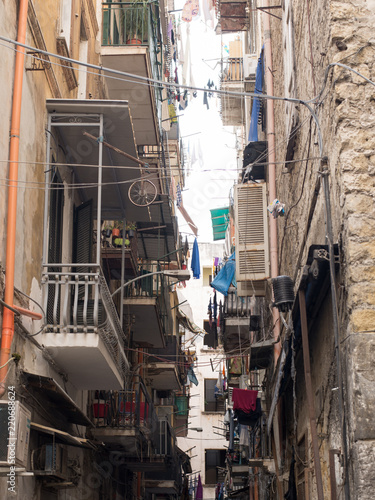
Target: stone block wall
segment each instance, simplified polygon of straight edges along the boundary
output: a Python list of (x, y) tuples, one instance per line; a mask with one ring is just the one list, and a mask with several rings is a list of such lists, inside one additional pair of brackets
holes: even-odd
[[(291, 96), (308, 100), (320, 94), (319, 104), (314, 108), (319, 120), (323, 142), (323, 154), (328, 156), (328, 161), (334, 242), (340, 245), (340, 270), (337, 276), (340, 341), (344, 378), (345, 403), (348, 425), (350, 480), (351, 498), (365, 499), (374, 497), (367, 486), (374, 481), (369, 450), (375, 446), (375, 426), (370, 423), (375, 403), (373, 351), (375, 327), (375, 175), (375, 87), (358, 75), (345, 68), (336, 66), (326, 73), (329, 64), (340, 63), (349, 66), (371, 80), (375, 81), (375, 3), (362, 0), (342, 2), (331, 0), (306, 1), (292, 0), (292, 18), (294, 38), (294, 92)], [(277, 195), (279, 200), (287, 205), (285, 219), (278, 219), (278, 230), (280, 274), (286, 274), (298, 280), (310, 245), (326, 243), (324, 204), (322, 188), (315, 195), (320, 166), (316, 126), (307, 109), (301, 103), (294, 108), (300, 125), (296, 133), (292, 160), (304, 160), (286, 165), (277, 165)], [(282, 22), (271, 17), (271, 30), (275, 95), (285, 96)], [(276, 137), (276, 161), (285, 161), (288, 141), (288, 132), (285, 125), (285, 102), (276, 102), (275, 107)]]

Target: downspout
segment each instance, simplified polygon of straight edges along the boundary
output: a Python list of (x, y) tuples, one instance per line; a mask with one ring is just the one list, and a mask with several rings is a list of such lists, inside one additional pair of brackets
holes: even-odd
[[(267, 134), (268, 148), (268, 178), (269, 198), (270, 202), (277, 198), (276, 193), (276, 171), (275, 136), (274, 103), (273, 99), (268, 99), (266, 105)], [(267, 10), (269, 6), (268, 0), (263, 0), (263, 7), (265, 10), (262, 14), (263, 19), (264, 37), (265, 71), (265, 79), (267, 95), (274, 96), (271, 36), (270, 19)], [(270, 254), (271, 278), (277, 277), (279, 273), (278, 264), (277, 221), (272, 217), (269, 218), (270, 236)], [(274, 345), (274, 361), (276, 366), (281, 350), (280, 333), (280, 314), (278, 309), (273, 307), (273, 326), (274, 338), (276, 342)]]
[[(16, 233), (18, 166), (21, 110), (23, 78), (25, 52), (25, 48), (19, 46), (16, 54), (13, 93), (9, 153), (9, 178), (8, 197), (6, 257), (5, 278), (5, 289), (4, 300), (8, 305), (13, 305), (14, 293), (15, 257)], [(9, 359), (14, 332), (14, 314), (9, 308), (4, 308), (2, 329), (0, 359), (0, 364), (3, 368), (0, 369), (0, 397), (5, 393), (6, 379), (8, 371), (8, 367), (4, 366)], [(20, 0), (18, 23), (17, 41), (25, 45), (27, 24), (28, 0)]]
[[(276, 193), (276, 170), (275, 135), (274, 102), (273, 98), (266, 101), (266, 118), (267, 130), (268, 152), (268, 178), (269, 198), (270, 202), (277, 198)], [(263, 0), (263, 6), (265, 9), (262, 13), (264, 34), (265, 80), (267, 96), (274, 96), (272, 53), (270, 17), (268, 12), (269, 0)], [(275, 218), (269, 216), (270, 242), (270, 256), (271, 278), (275, 278), (279, 275), (278, 262), (277, 226)], [(273, 321), (274, 349), (274, 364), (275, 368), (281, 352), (281, 344), (280, 335), (281, 331), (280, 322), (280, 311), (275, 307), (272, 308)], [(280, 406), (278, 403), (277, 408), (277, 418), (274, 424), (278, 427), (275, 434), (275, 428), (273, 431), (275, 440), (276, 436), (280, 436), (279, 430), (281, 426), (280, 419)], [(281, 465), (281, 458), (277, 453), (278, 448), (274, 440), (274, 459), (276, 466), (276, 473)], [(279, 474), (277, 472), (277, 486), (279, 493), (282, 487)], [(280, 450), (282, 446), (281, 441), (278, 442)]]

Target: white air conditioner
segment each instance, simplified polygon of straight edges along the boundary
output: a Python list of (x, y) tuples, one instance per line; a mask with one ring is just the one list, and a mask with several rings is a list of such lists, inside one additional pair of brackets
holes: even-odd
[(257, 65), (258, 65), (258, 57), (260, 57), (256, 54), (245, 54), (243, 57), (244, 79), (254, 80), (255, 81)]
[(251, 291), (251, 293), (242, 294), (245, 287), (241, 286), (241, 292), (238, 288), (239, 295), (264, 295), (265, 280), (269, 279), (269, 248), (266, 182), (256, 183), (240, 184), (236, 185), (234, 191), (235, 199), (234, 203), (235, 215), (236, 266), (236, 280), (238, 283), (243, 282), (251, 282), (248, 287)]
[(68, 466), (67, 468), (68, 460), (67, 450), (64, 445), (57, 443), (51, 442), (40, 447), (32, 451), (31, 456), (31, 468), (34, 472), (35, 475), (46, 475), (58, 477), (60, 479), (68, 479)]
[(6, 466), (13, 465), (26, 468), (28, 455), (30, 436), (30, 430), (31, 412), (18, 401), (1, 400), (0, 403), (0, 466)]

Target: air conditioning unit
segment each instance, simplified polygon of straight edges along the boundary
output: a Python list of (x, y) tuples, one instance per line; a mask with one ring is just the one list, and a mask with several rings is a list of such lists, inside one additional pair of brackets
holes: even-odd
[(244, 78), (247, 79), (254, 79), (255, 82), (256, 71), (258, 63), (258, 58), (260, 57), (256, 54), (244, 54), (243, 58), (244, 74)]
[(30, 430), (31, 412), (18, 401), (1, 400), (0, 403), (0, 466), (6, 466), (13, 465), (26, 468), (28, 455), (30, 436)]
[[(265, 280), (269, 279), (269, 247), (266, 182), (257, 183), (239, 184), (235, 186), (234, 194), (236, 256), (236, 280), (238, 284), (242, 282), (250, 282), (251, 295), (264, 295)], [(241, 293), (238, 289), (239, 295), (243, 292), (241, 285)]]
[(258, 63), (258, 54), (245, 54), (243, 57), (243, 64), (244, 78), (245, 92), (254, 92), (255, 88), (256, 71)]
[(39, 447), (31, 452), (31, 468), (34, 472), (35, 475), (44, 475), (53, 476), (63, 480), (68, 480), (68, 456), (66, 446), (61, 444), (52, 442)]

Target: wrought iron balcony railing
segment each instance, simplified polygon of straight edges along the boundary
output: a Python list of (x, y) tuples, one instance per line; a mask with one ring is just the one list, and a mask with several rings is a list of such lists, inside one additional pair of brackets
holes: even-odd
[(115, 306), (100, 267), (96, 264), (67, 264), (56, 263), (45, 265), (42, 280), (44, 291), (44, 309), (46, 313), (46, 319), (45, 332), (62, 333), (94, 333), (99, 335), (120, 372), (124, 373), (128, 365), (124, 350), (124, 344), (125, 338)]
[(158, 427), (158, 420), (153, 403), (142, 381), (134, 383), (134, 389), (127, 391), (117, 391), (109, 392), (100, 398), (104, 407), (104, 426), (108, 427), (124, 429), (139, 429), (151, 439), (155, 447), (157, 443)]
[(153, 74), (154, 78), (160, 80), (162, 63), (162, 52), (158, 49), (161, 39), (159, 9), (157, 4), (153, 3), (135, 2), (131, 3), (119, 2), (104, 2), (102, 5), (102, 17), (103, 21), (102, 30), (102, 46), (117, 46), (144, 45), (149, 47)]
[(237, 292), (235, 288), (231, 286), (228, 291), (227, 295), (224, 299), (224, 318), (231, 317), (250, 317), (251, 313), (251, 304), (250, 306), (251, 297), (241, 297), (237, 296)]

